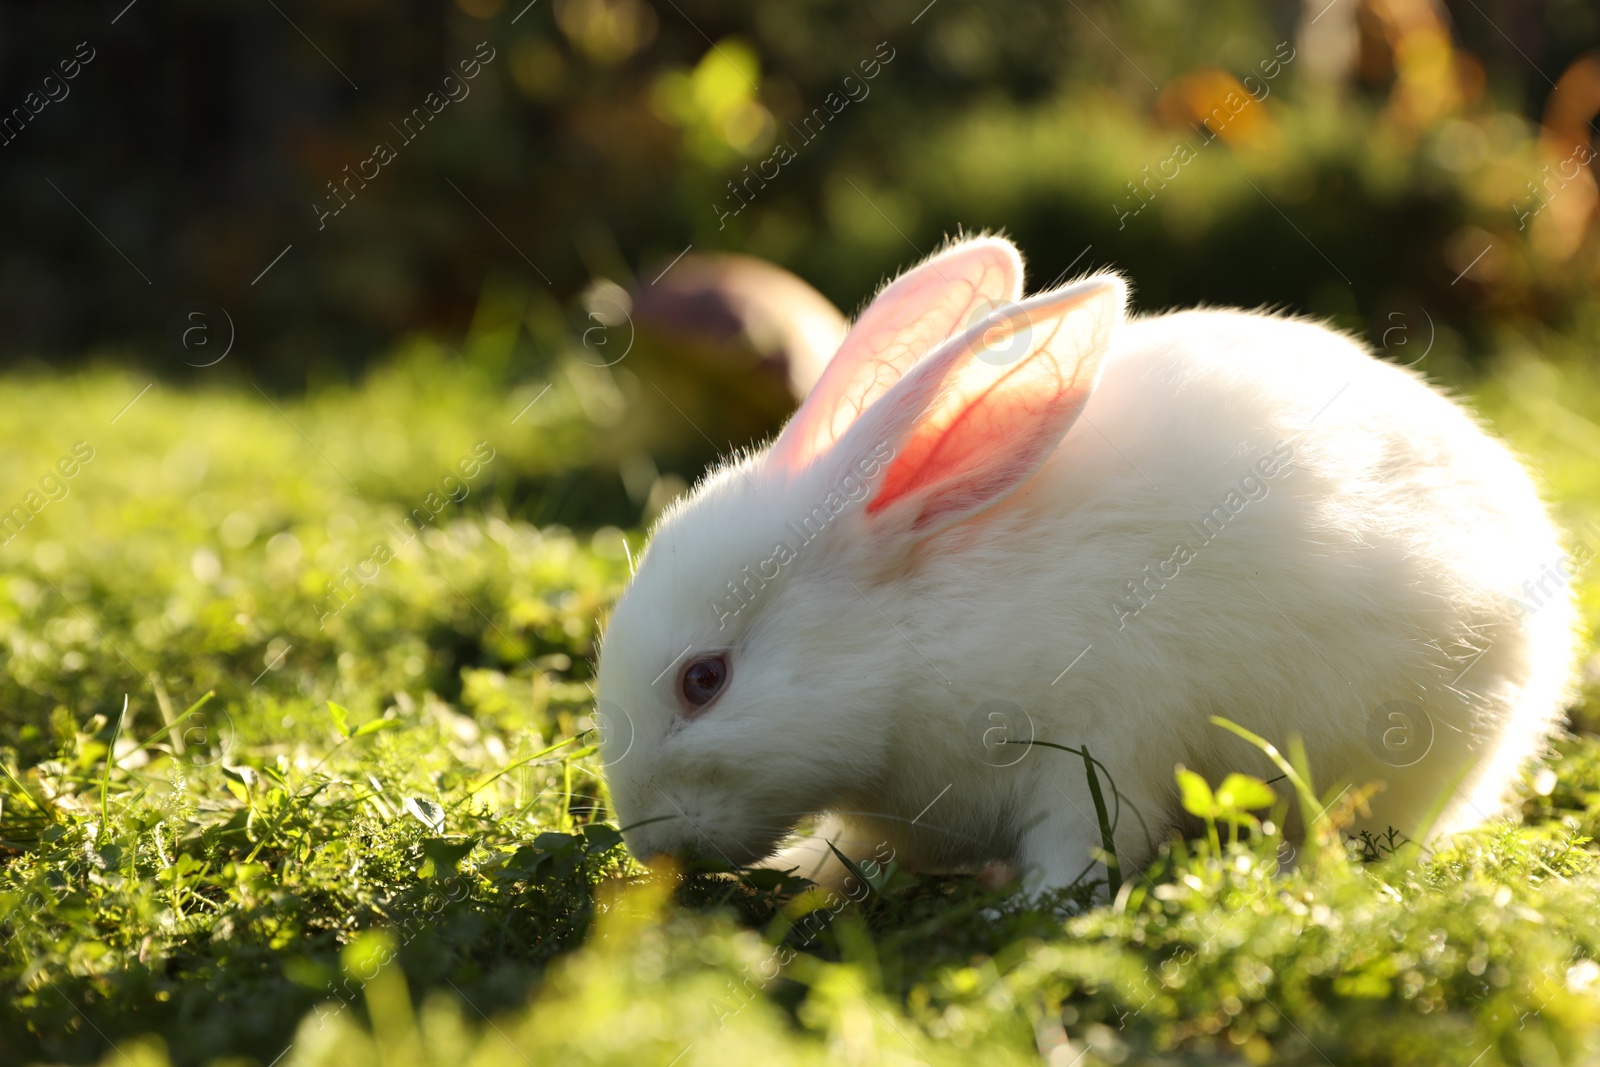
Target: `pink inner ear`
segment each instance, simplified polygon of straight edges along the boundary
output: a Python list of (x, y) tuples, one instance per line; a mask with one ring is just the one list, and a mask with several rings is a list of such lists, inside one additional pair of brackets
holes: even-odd
[(842, 437), (864, 410), (895, 385), (915, 363), (951, 336), (966, 329), (974, 315), (994, 305), (1018, 300), (1021, 290), (1021, 262), (1014, 248), (1002, 239), (984, 238), (961, 244), (935, 256), (895, 281), (869, 306), (836, 353), (809, 396), (774, 445), (768, 461), (789, 472), (805, 467)]
[[(1078, 293), (1032, 309), (951, 344), (938, 358), (951, 364), (938, 399), (924, 412), (906, 436), (866, 511), (873, 516), (901, 501), (917, 499), (918, 514), (912, 527), (924, 530), (992, 503), (1015, 489), (1036, 470), (1076, 420), (1092, 391), (1113, 325), (1121, 313), (1121, 283)], [(997, 366), (986, 358), (1014, 360), (1010, 366)]]

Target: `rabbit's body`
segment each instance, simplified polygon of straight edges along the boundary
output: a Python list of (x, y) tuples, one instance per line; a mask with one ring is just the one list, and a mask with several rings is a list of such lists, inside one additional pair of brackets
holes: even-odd
[[(1559, 717), (1571, 674), (1574, 617), (1558, 537), (1526, 472), (1467, 415), (1409, 371), (1372, 358), (1349, 340), (1311, 323), (1231, 311), (1195, 311), (1112, 325), (1121, 285), (1101, 278), (1026, 303), (963, 334), (954, 327), (994, 282), (999, 242), (972, 242), (904, 278), (875, 303), (908, 303), (912, 281), (960, 288), (942, 319), (861, 320), (873, 357), (825, 379), (773, 449), (718, 472), (659, 531), (608, 633), (600, 687), (613, 717), (627, 716), (630, 744), (610, 779), (637, 853), (708, 849), (741, 863), (761, 857), (806, 813), (832, 813), (828, 834), (847, 855), (896, 858), (915, 869), (969, 869), (993, 860), (1017, 861), (1036, 891), (1068, 884), (1088, 868), (1101, 839), (1081, 757), (1026, 741), (1089, 749), (1121, 796), (1115, 841), (1123, 864), (1138, 865), (1181, 815), (1172, 770), (1180, 762), (1215, 781), (1234, 769), (1272, 774), (1263, 754), (1209, 721), (1220, 714), (1280, 744), (1302, 736), (1318, 783), (1384, 781), (1365, 825), (1417, 835), (1466, 827), (1498, 812), (1519, 764), (1539, 751)], [(630, 662), (608, 672), (619, 641)]]
[[(1099, 838), (1081, 759), (1052, 748), (993, 749), (1001, 738), (1089, 748), (1158, 840), (1181, 817), (1172, 770), (1181, 762), (1215, 782), (1234, 769), (1277, 776), (1262, 753), (1208, 721), (1220, 714), (1273, 741), (1303, 736), (1319, 783), (1386, 781), (1364, 825), (1416, 834), (1444, 790), (1459, 789), (1435, 830), (1455, 829), (1498, 813), (1518, 765), (1540, 749), (1560, 714), (1571, 662), (1573, 608), (1555, 571), (1563, 552), (1529, 478), (1504, 447), (1411, 372), (1372, 358), (1350, 341), (1312, 323), (1213, 310), (1129, 322), (1108, 355), (1095, 396), (1056, 452), (1020, 491), (949, 533), (919, 582), (888, 588), (873, 601), (922, 654), (896, 682), (894, 758), (839, 807), (894, 818), (842, 817), (853, 843), (888, 842), (910, 864), (961, 868), (1012, 855), (1029, 820), (1064, 816), (1078, 827), (1074, 877)], [(1144, 827), (1125, 808), (1116, 834), (1123, 861), (1136, 865), (1148, 857)], [(912, 826), (899, 820), (913, 818), (949, 783), (952, 788)], [(988, 731), (988, 760), (972, 755)], [(903, 640), (880, 621), (886, 643)]]

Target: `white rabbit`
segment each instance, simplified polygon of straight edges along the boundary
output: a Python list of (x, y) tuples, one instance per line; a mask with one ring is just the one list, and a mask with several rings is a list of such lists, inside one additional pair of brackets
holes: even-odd
[[(1034, 895), (1069, 885), (1092, 869), (1101, 840), (1082, 758), (1028, 740), (1090, 750), (1122, 798), (1114, 845), (1130, 875), (1183, 817), (1173, 777), (1179, 762), (1216, 781), (1232, 770), (1277, 774), (1256, 748), (1209, 722), (1220, 714), (1280, 745), (1303, 737), (1318, 786), (1382, 781), (1363, 826), (1421, 838), (1464, 828), (1499, 813), (1520, 764), (1541, 752), (1570, 694), (1576, 619), (1558, 536), (1526, 471), (1463, 410), (1410, 371), (1374, 358), (1349, 339), (1311, 322), (1238, 311), (1196, 310), (1124, 322), (1125, 283), (1104, 273), (1020, 302), (1022, 263), (1009, 242), (981, 237), (946, 249), (888, 286), (866, 310), (797, 414), (769, 449), (726, 462), (663, 516), (607, 628), (597, 684), (609, 786), (628, 847), (637, 857), (704, 852), (742, 865), (767, 858), (805, 816), (827, 812), (824, 835), (851, 859), (940, 871), (1014, 862)], [(824, 853), (816, 841), (773, 862)]]

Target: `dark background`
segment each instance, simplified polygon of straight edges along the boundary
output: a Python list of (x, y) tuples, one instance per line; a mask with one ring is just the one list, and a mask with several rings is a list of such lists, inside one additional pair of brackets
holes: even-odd
[[(9, 114), (84, 41), (97, 55), (0, 155), (0, 363), (130, 360), (174, 377), (189, 374), (173, 328), (196, 299), (224, 308), (238, 331), (233, 358), (215, 371), (287, 389), (353, 377), (414, 331), (460, 339), (479, 314), (523, 319), (510, 363), (536, 362), (584, 322), (577, 296), (596, 278), (657, 271), (686, 247), (747, 251), (784, 263), (851, 313), (890, 274), (960, 227), (1005, 229), (1027, 252), (1035, 285), (1068, 267), (1117, 266), (1131, 273), (1144, 309), (1203, 301), (1278, 306), (1330, 316), (1377, 341), (1389, 323), (1422, 321), (1444, 332), (1443, 349), (1471, 362), (1507, 329), (1571, 328), (1595, 287), (1589, 208), (1560, 223), (1586, 236), (1555, 256), (1518, 230), (1514, 204), (1560, 137), (1542, 128), (1557, 81), (1583, 123), (1600, 107), (1600, 92), (1575, 64), (1598, 42), (1596, 5), (1576, 2), (1363, 3), (967, 2), (708, 2), (692, 0), (464, 0), (442, 2), (97, 0), (88, 4), (11, 0), (0, 11), (0, 109)], [(1198, 144), (1196, 72), (1245, 78), (1283, 41), (1297, 50), (1252, 115), (1271, 128), (1244, 141), (1221, 137), (1121, 230), (1113, 203), (1180, 139)], [(329, 181), (367, 155), (482, 40), (496, 50), (463, 103), (453, 103), (322, 231), (314, 209)], [(728, 181), (772, 152), (772, 143), (883, 43), (895, 51), (862, 100), (851, 104), (737, 217), (718, 227)], [(1307, 33), (1343, 32), (1342, 48)], [(1454, 283), (1481, 246), (1491, 252)]]

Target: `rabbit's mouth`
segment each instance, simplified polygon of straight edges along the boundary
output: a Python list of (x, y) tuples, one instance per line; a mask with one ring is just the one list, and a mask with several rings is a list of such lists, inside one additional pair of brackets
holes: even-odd
[(750, 866), (770, 856), (774, 850), (773, 845), (754, 845), (740, 841), (696, 839), (657, 843), (652, 841), (637, 846), (630, 844), (629, 849), (636, 859), (647, 867), (677, 869), (704, 867), (716, 868), (721, 867), (740, 868)]
[(634, 854), (646, 867), (665, 867), (676, 869), (703, 867), (717, 868), (724, 867), (740, 868), (749, 866), (771, 855), (772, 848), (758, 849), (746, 847), (734, 842), (720, 843), (699, 841), (679, 843), (668, 849), (657, 850), (648, 855)]
[(647, 866), (657, 866), (667, 863), (679, 865), (721, 862), (733, 867), (748, 866), (770, 856), (788, 831), (775, 827), (731, 827), (681, 808), (674, 812), (670, 808), (661, 817), (624, 834), (625, 843), (634, 857)]

